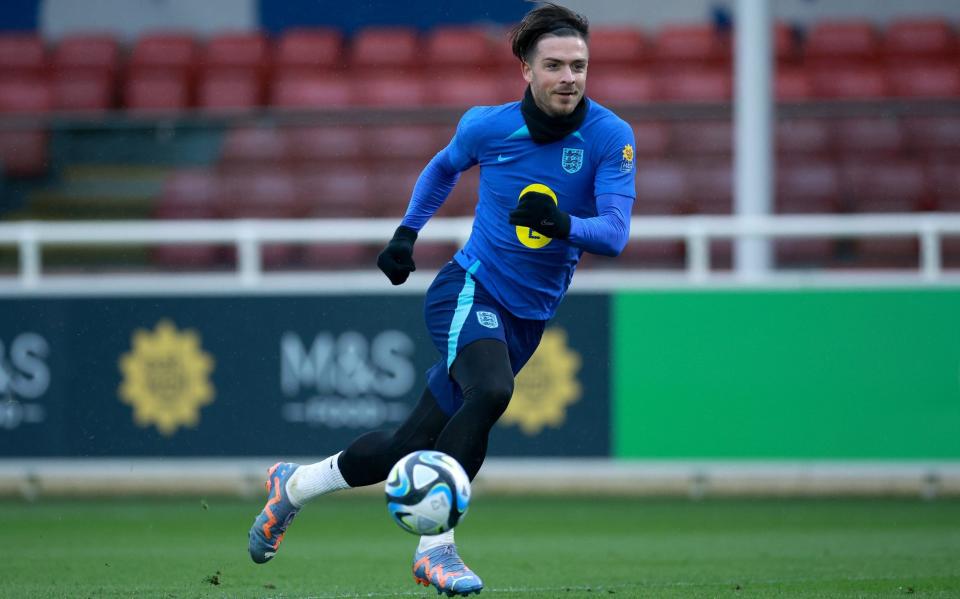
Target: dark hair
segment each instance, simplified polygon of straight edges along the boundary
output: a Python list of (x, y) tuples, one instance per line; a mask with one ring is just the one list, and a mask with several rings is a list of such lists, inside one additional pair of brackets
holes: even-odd
[(540, 38), (546, 35), (553, 35), (563, 37), (573, 36), (580, 37), (586, 42), (589, 34), (589, 24), (586, 17), (569, 9), (550, 2), (540, 2), (538, 6), (526, 14), (519, 24), (510, 29), (510, 37), (513, 54), (521, 60), (527, 62)]

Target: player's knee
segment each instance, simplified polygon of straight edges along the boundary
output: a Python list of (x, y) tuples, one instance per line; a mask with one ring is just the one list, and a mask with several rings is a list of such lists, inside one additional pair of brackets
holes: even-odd
[(506, 409), (512, 397), (514, 386), (513, 378), (504, 378), (490, 377), (475, 385), (464, 392), (464, 401), (476, 403), (481, 406), (495, 418), (499, 417)]

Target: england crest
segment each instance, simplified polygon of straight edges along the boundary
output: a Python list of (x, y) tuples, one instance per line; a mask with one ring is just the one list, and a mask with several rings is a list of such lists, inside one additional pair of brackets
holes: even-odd
[(480, 324), (486, 328), (495, 329), (499, 326), (497, 315), (491, 312), (485, 311), (477, 311), (476, 315)]
[(562, 161), (562, 168), (568, 173), (573, 174), (579, 171), (582, 167), (584, 151), (583, 149), (567, 148), (563, 148)]

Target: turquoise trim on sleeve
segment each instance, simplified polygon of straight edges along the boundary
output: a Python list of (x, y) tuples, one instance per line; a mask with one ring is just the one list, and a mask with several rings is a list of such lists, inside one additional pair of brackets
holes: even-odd
[(448, 336), (447, 359), (447, 368), (448, 372), (456, 357), (459, 338), (461, 331), (473, 304), (475, 289), (475, 283), (472, 275), (476, 272), (480, 265), (480, 261), (478, 259), (468, 268), (465, 277), (464, 285), (458, 296), (457, 307), (453, 316)]
[(530, 134), (527, 126), (523, 124), (523, 126), (515, 131), (509, 135), (506, 139), (530, 138)]

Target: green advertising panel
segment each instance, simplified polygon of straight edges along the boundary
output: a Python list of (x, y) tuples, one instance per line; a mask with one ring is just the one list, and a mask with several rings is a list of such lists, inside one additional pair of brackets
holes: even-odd
[(614, 298), (614, 455), (631, 458), (874, 459), (960, 459), (960, 289), (855, 290), (643, 292), (621, 294)]

